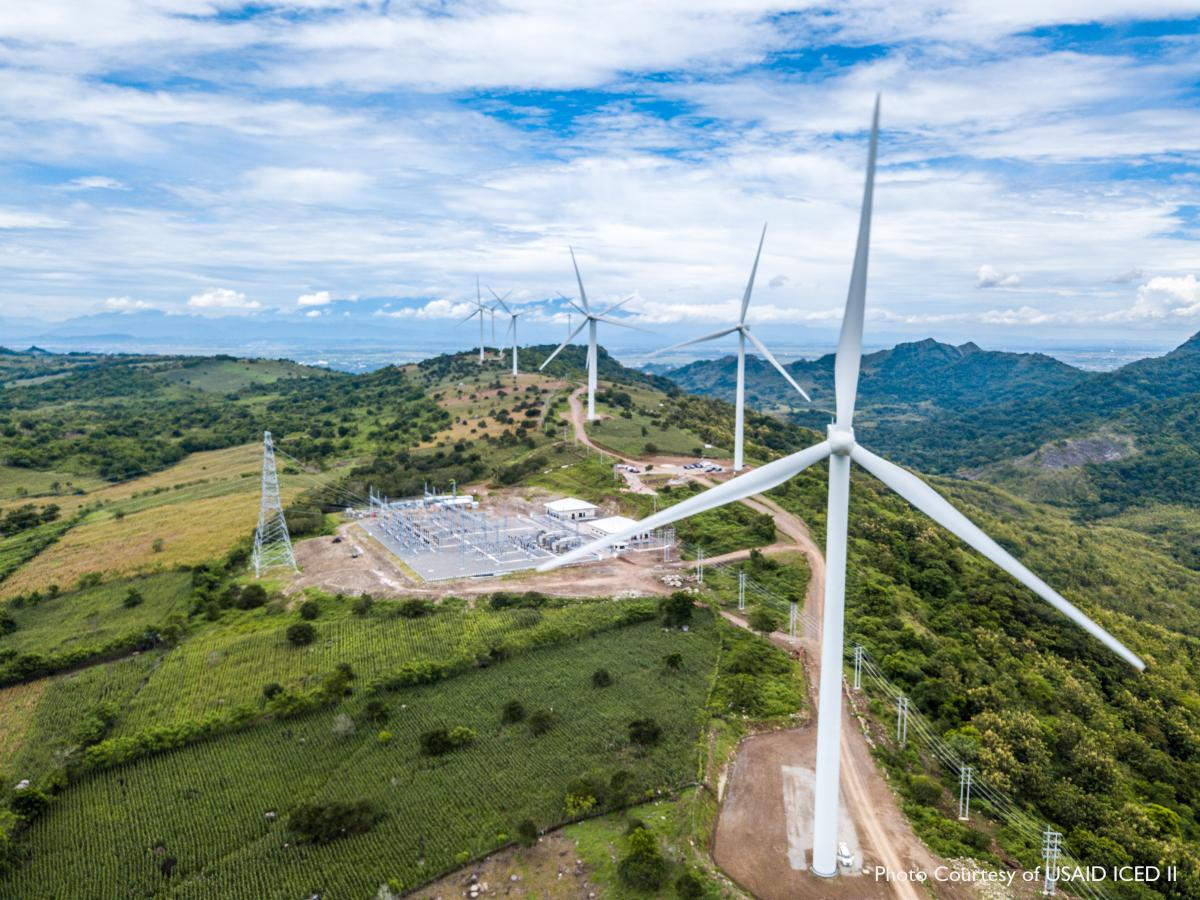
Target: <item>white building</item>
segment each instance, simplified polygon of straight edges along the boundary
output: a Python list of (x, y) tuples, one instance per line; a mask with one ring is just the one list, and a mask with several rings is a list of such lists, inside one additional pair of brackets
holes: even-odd
[[(635, 520), (619, 515), (587, 522), (582, 530), (596, 538), (607, 537), (635, 524)], [(612, 545), (612, 549), (618, 551), (627, 550), (631, 544), (638, 544), (648, 542), (654, 536), (650, 530), (633, 535), (622, 542)]]
[(583, 500), (571, 497), (567, 497), (545, 503), (544, 506), (547, 516), (564, 521), (594, 520), (597, 512), (597, 506)]

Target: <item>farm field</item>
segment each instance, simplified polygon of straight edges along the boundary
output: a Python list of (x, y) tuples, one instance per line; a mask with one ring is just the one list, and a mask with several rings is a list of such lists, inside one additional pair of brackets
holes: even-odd
[(45, 471), (9, 466), (0, 466), (0, 504), (10, 506), (3, 501), (14, 500), (29, 502), (34, 498), (54, 498), (50, 501), (62, 506), (75, 490), (90, 491), (106, 484), (99, 479), (90, 476), (57, 471)]
[(309, 646), (297, 648), (287, 642), (283, 631), (299, 617), (270, 610), (257, 611), (186, 641), (168, 654), (124, 712), (113, 736), (135, 733), (148, 726), (198, 718), (209, 713), (260, 700), (264, 684), (275, 682), (290, 690), (312, 689), (339, 663), (350, 663), (361, 685), (409, 666), (486, 658), (493, 652), (510, 652), (544, 639), (554, 640), (608, 628), (622, 616), (639, 609), (649, 615), (654, 605), (643, 602), (585, 602), (554, 609), (472, 610), (451, 607), (417, 619), (396, 618), (390, 604), (378, 604), (377, 611), (365, 618), (345, 615), (350, 601), (343, 601), (341, 611), (332, 600), (325, 601), (323, 617), (341, 617), (314, 621), (317, 637)]
[[(697, 456), (704, 443), (692, 432), (651, 419), (648, 413), (665, 409), (661, 393), (637, 387), (622, 387), (615, 390), (628, 394), (632, 401), (632, 418), (622, 417), (623, 408), (604, 401), (597, 395), (597, 412), (606, 418), (588, 424), (588, 433), (596, 442), (617, 452), (635, 458), (656, 454), (687, 456)], [(731, 450), (715, 448), (704, 451), (710, 457), (730, 456)], [(647, 449), (647, 444), (651, 444), (653, 449)]]
[[(564, 801), (569, 781), (585, 774), (607, 779), (620, 769), (630, 772), (638, 794), (680, 785), (695, 777), (699, 717), (717, 657), (716, 624), (699, 616), (691, 632), (665, 631), (656, 623), (645, 623), (575, 643), (538, 650), (437, 684), (388, 693), (390, 743), (382, 743), (354, 705), (349, 730), (336, 710), (272, 724), (91, 776), (65, 794), (30, 831), (34, 857), (0, 885), (13, 895), (114, 897), (161, 892), (167, 884), (173, 897), (193, 897), (369, 897), (390, 880), (412, 888), (460, 862), (506, 843), (526, 817), (545, 827), (567, 818)], [(292, 845), (283, 822), (287, 811), (304, 800), (352, 800), (374, 798), (384, 815), (370, 832), (322, 846)], [(459, 725), (476, 730), (474, 744), (434, 760), (420, 755), (417, 738), (431, 727)], [(531, 709), (553, 710), (554, 725), (538, 737), (524, 724), (500, 726), (501, 706), (511, 698)], [(627, 740), (630, 720), (653, 717), (664, 731), (659, 745), (636, 751)], [(593, 688), (590, 675), (604, 665), (615, 680), (610, 688)], [(683, 655), (681, 670), (668, 674), (661, 660), (669, 652)], [(177, 860), (165, 885), (162, 863)], [(82, 859), (79, 866), (60, 865), (66, 855)]]

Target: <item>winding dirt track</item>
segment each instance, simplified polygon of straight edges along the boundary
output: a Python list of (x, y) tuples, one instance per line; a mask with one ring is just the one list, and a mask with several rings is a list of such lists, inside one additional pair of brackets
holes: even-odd
[[(828, 881), (791, 869), (786, 853), (764, 851), (787, 827), (784, 804), (777, 801), (778, 772), (770, 772), (764, 780), (773, 796), (754, 797), (754, 816), (739, 815), (737, 822), (726, 825), (729, 804), (723, 802), (713, 849), (718, 863), (760, 897), (899, 897), (905, 900), (921, 900), (925, 889), (907, 881), (880, 882), (866, 875)], [(842, 800), (857, 828), (867, 864), (885, 866), (890, 872), (932, 871), (938, 862), (912, 831), (893, 794), (875, 766), (862, 727), (845, 702), (842, 709), (841, 768)], [(824, 556), (802, 520), (765, 496), (756, 496), (739, 501), (751, 509), (773, 516), (777, 530), (789, 540), (771, 545), (770, 550), (799, 550), (806, 555), (811, 574), (805, 600), (806, 624), (801, 643), (808, 662), (810, 702), (820, 676), (819, 661), (826, 566)], [(774, 756), (812, 759), (815, 752), (815, 723), (808, 727), (758, 737), (743, 744), (740, 753), (752, 742), (759, 744), (753, 755), (761, 753), (769, 741), (783, 746), (769, 748), (770, 764), (779, 765)], [(594, 442), (586, 431), (581, 387), (568, 398), (576, 441), (637, 467), (680, 461), (673, 457), (629, 458)], [(712, 563), (737, 560), (749, 554), (744, 549), (710, 559)], [(777, 632), (771, 638), (786, 648), (795, 650), (786, 635)], [(748, 772), (750, 766), (741, 766), (742, 779), (753, 779), (760, 773)], [(745, 628), (745, 621), (728, 613), (725, 618)], [(691, 476), (700, 483), (711, 484), (710, 478)], [(735, 763), (731, 786), (738, 780), (738, 767)], [(772, 806), (779, 810), (774, 816), (767, 813)]]

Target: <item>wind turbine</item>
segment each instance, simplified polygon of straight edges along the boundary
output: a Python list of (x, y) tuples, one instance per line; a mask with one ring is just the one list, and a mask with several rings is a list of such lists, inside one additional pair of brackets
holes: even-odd
[(829, 426), (826, 440), (740, 476), (538, 567), (541, 572), (579, 561), (629, 537), (773, 488), (828, 457), (829, 463), (826, 550), (827, 566), (823, 612), (814, 806), (812, 872), (830, 878), (838, 872), (836, 859), (839, 786), (839, 757), (843, 668), (844, 597), (847, 559), (848, 508), (851, 459), (926, 514), (1003, 569), (1136, 669), (1144, 669), (1143, 661), (1107, 631), (1046, 584), (914, 474), (866, 450), (855, 441), (852, 425), (861, 361), (865, 296), (879, 112), (877, 97), (871, 132), (865, 187), (857, 243), (847, 301), (835, 361), (836, 420)]
[(737, 377), (735, 400), (735, 438), (733, 471), (741, 471), (744, 467), (744, 416), (745, 394), (745, 346), (747, 338), (805, 400), (811, 403), (811, 399), (757, 337), (751, 333), (750, 328), (746, 323), (746, 318), (766, 230), (764, 225), (753, 266), (743, 297), (739, 319), (732, 327), (657, 351), (653, 355), (721, 338), (734, 333), (738, 334)]
[(479, 278), (477, 275), (477, 297), (475, 303), (475, 309), (466, 317), (457, 324), (460, 326), (466, 323), (472, 318), (478, 315), (480, 324), (480, 355), (479, 362), (482, 367), (485, 361), (484, 346), (484, 315), (488, 308), (482, 303)]
[(509, 329), (512, 334), (512, 374), (514, 378), (518, 376), (518, 354), (517, 331), (517, 321), (525, 312), (515, 312), (504, 303), (504, 298), (510, 295), (511, 291), (507, 292), (504, 297), (500, 297), (494, 290), (489, 287), (489, 292), (491, 292), (497, 303), (510, 317)]
[(584, 321), (568, 335), (567, 339), (540, 365), (539, 371), (543, 370), (574, 338), (584, 327), (588, 327), (587, 369), (588, 377), (587, 387), (588, 391), (587, 416), (588, 420), (596, 420), (595, 397), (597, 377), (597, 323), (602, 322), (612, 325), (643, 331), (647, 330), (623, 321), (606, 317), (612, 312), (633, 298), (627, 297), (598, 313), (592, 312), (573, 252), (573, 248), (569, 248), (580, 292), (581, 307), (568, 298), (562, 298), (584, 316)]

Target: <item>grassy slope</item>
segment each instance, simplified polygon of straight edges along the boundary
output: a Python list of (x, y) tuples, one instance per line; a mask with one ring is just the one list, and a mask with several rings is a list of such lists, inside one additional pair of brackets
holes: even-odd
[[(154, 891), (164, 885), (157, 865), (166, 854), (180, 860), (172, 880), (175, 896), (290, 897), (321, 890), (327, 896), (369, 896), (388, 878), (414, 885), (453, 865), (458, 854), (476, 855), (504, 842), (520, 820), (530, 817), (544, 826), (562, 819), (566, 783), (578, 774), (610, 775), (618, 768), (630, 769), (642, 790), (685, 782), (695, 773), (696, 710), (703, 702), (716, 649), (713, 626), (698, 622), (690, 633), (665, 632), (652, 622), (576, 644), (542, 650), (429, 687), (390, 694), (392, 743), (383, 745), (366, 726), (347, 736), (335, 733), (333, 712), (259, 728), (89, 778), (69, 792), (33, 830), (34, 860), (6, 885), (20, 896), (54, 895), (125, 896), (129, 890)], [(283, 847), (289, 839), (281, 821), (264, 817), (272, 809), (282, 814), (304, 799), (353, 799), (372, 797), (387, 814), (371, 833), (321, 848)], [(468, 725), (480, 734), (476, 745), (434, 762), (418, 755), (417, 735), (435, 725)], [(547, 735), (535, 739), (524, 726), (499, 728), (499, 707), (509, 698), (520, 698), (528, 708), (553, 708), (559, 721)], [(649, 714), (666, 729), (663, 744), (642, 756), (625, 745), (626, 723)], [(660, 658), (670, 651), (684, 654), (684, 671), (664, 676)], [(601, 664), (617, 681), (611, 689), (592, 688), (589, 675)], [(60, 865), (65, 854), (80, 858), (77, 866)]]

